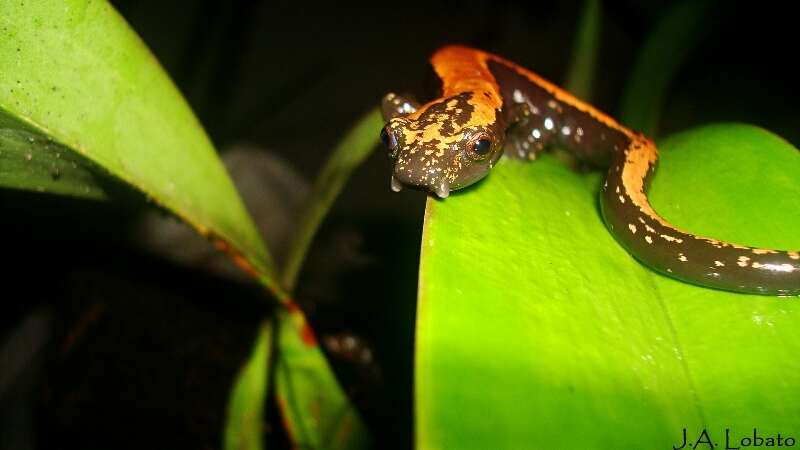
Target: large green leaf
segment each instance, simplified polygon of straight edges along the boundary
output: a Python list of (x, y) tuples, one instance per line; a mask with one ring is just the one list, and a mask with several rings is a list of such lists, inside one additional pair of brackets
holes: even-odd
[(0, 183), (7, 186), (78, 195), (103, 191), (86, 172), (72, 172), (72, 161), (63, 166), (53, 166), (55, 159), (68, 157), (66, 149), (75, 153), (69, 158), (90, 160), (105, 173), (132, 185), (191, 224), (203, 234), (221, 240), (231, 252), (242, 256), (241, 262), (252, 267), (279, 296), (271, 261), (259, 235), (206, 135), (187, 104), (143, 43), (108, 3), (77, 0), (43, 0), (19, 2), (0, 1), (0, 159), (3, 167)]
[[(417, 331), (416, 380), (416, 441), (421, 448), (668, 448), (679, 443), (683, 427), (696, 436), (704, 427), (720, 445), (727, 426), (736, 436), (751, 434), (754, 426), (763, 434), (795, 432), (800, 408), (800, 302), (791, 299), (735, 294), (692, 286), (659, 275), (644, 267), (617, 245), (602, 223), (597, 201), (601, 175), (580, 176), (548, 156), (531, 164), (505, 160), (478, 186), (440, 201), (429, 198), (422, 247)], [(800, 248), (800, 153), (784, 141), (760, 129), (742, 125), (716, 125), (684, 133), (662, 142), (662, 161), (651, 192), (654, 207), (676, 223), (689, 229), (743, 243), (782, 248)]]

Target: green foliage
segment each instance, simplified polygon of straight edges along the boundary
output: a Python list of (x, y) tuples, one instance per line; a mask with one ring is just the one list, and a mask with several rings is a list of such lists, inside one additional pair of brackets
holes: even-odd
[[(618, 245), (605, 228), (597, 208), (600, 174), (585, 177), (575, 173), (550, 156), (529, 165), (507, 159), (478, 187), (442, 201), (429, 200), (423, 242), (417, 332), (417, 444), (425, 448), (470, 448), (534, 446), (538, 448), (649, 448), (677, 443), (682, 428), (723, 430), (726, 426), (748, 431), (755, 424), (766, 433), (789, 429), (798, 413), (800, 376), (792, 356), (800, 350), (800, 304), (783, 299), (735, 294), (696, 287), (658, 275), (637, 262)], [(740, 125), (716, 125), (678, 135), (662, 143), (662, 165), (653, 187), (653, 205), (669, 219), (694, 230), (747, 243), (787, 248), (800, 248), (800, 186), (790, 178), (800, 170), (797, 149), (761, 129)]]
[[(0, 2), (0, 186), (91, 198), (107, 198), (106, 183), (113, 179), (131, 185), (225, 248), (243, 268), (257, 278), (284, 307), (293, 307), (286, 288), (280, 284), (268, 252), (206, 134), (183, 98), (143, 43), (108, 3), (73, 0), (45, 0), (34, 2)], [(294, 309), (277, 315), (280, 340), (271, 349), (267, 329), (262, 329), (250, 359), (245, 363), (231, 395), (225, 438), (227, 448), (260, 448), (261, 407), (269, 387), (265, 364), (268, 352), (277, 353), (279, 397), (293, 399), (283, 406), (284, 417), (290, 429), (303, 429), (302, 442), (333, 442), (340, 448), (352, 448), (364, 440), (366, 432), (317, 345), (297, 345), (299, 337), (313, 334), (301, 313)], [(375, 133), (370, 129), (370, 141), (363, 130), (348, 141), (354, 153), (339, 150), (326, 183), (318, 183), (317, 197), (306, 217), (301, 245), (293, 253), (294, 271), (298, 268), (314, 230), (350, 171), (375, 146)]]
[(323, 371), (319, 367), (329, 367), (322, 353), (307, 350), (317, 348), (316, 339), (299, 310), (293, 309), (282, 309), (278, 315), (280, 325), (279, 338), (282, 344), (275, 372), (278, 405), (287, 421), (287, 430), (293, 442), (300, 448), (350, 449), (366, 447), (368, 439), (366, 431), (356, 411), (349, 403), (348, 399), (338, 386), (335, 378), (328, 376), (329, 370)]
[[(257, 270), (266, 284), (277, 289), (271, 261), (262, 241), (205, 133), (182, 97), (142, 42), (106, 2), (64, 1), (2, 2), (0, 9), (0, 109), (6, 117), (2, 124), (11, 128), (6, 134), (36, 133), (45, 143), (49, 139), (93, 162), (112, 175), (135, 187), (188, 222), (203, 234), (224, 240), (234, 252), (239, 253)], [(31, 160), (48, 159), (46, 143), (30, 146)], [(29, 183), (20, 183), (17, 187), (27, 188)]]
[[(367, 433), (356, 412), (330, 373), (327, 362), (319, 351), (308, 351), (317, 347), (315, 336), (299, 310), (289, 309), (279, 313), (281, 351), (278, 355), (276, 369), (276, 388), (278, 401), (288, 425), (288, 431), (294, 443), (301, 447), (337, 449), (364, 448), (368, 443)], [(305, 207), (290, 246), (286, 264), (282, 273), (283, 284), (290, 291), (294, 289), (299, 271), (316, 232), (353, 170), (363, 162), (375, 148), (377, 139), (376, 130), (380, 129), (382, 120), (379, 109), (374, 109), (361, 118), (340, 141), (335, 147), (316, 180), (309, 204)], [(325, 398), (319, 396), (324, 392)]]
[(379, 130), (383, 124), (380, 110), (375, 108), (358, 121), (342, 139), (333, 150), (329, 158), (318, 177), (313, 190), (310, 203), (305, 209), (303, 215), (299, 220), (297, 230), (293, 238), (282, 277), (283, 283), (290, 291), (294, 289), (299, 271), (307, 251), (316, 232), (353, 170), (363, 162), (372, 152), (376, 146), (377, 134), (375, 130)]
[(105, 198), (106, 194), (102, 184), (97, 178), (97, 171), (90, 170), (91, 163), (57, 142), (51, 137), (43, 134), (0, 109), (0, 186), (87, 198), (100, 199)]
[[(800, 371), (797, 362), (800, 305), (780, 299), (734, 294), (691, 286), (654, 274), (621, 249), (605, 229), (596, 206), (601, 175), (579, 176), (550, 155), (532, 164), (504, 160), (482, 184), (442, 201), (429, 199), (423, 239), (416, 346), (416, 441), (422, 448), (648, 448), (678, 443), (681, 429), (746, 430), (756, 424), (764, 434), (790, 429), (799, 413)], [(271, 325), (264, 324), (230, 394), (225, 449), (262, 449), (263, 406), (273, 377), (277, 401), (295, 447), (358, 448), (367, 445), (367, 432), (333, 375), (304, 316), (289, 298), (313, 235), (352, 171), (372, 151), (381, 122), (377, 111), (366, 115), (342, 140), (321, 173), (279, 279), (268, 252), (200, 124), (146, 47), (106, 2), (46, 1), (0, 3), (0, 186), (96, 199), (109, 198), (108, 179), (126, 182), (224, 246), (267, 287), (282, 306)], [(746, 125), (720, 124), (679, 134), (660, 142), (663, 158), (650, 196), (656, 209), (679, 226), (703, 234), (761, 247), (800, 248), (800, 191), (793, 175), (800, 171), (797, 149), (766, 131)], [(676, 7), (662, 22), (645, 45), (623, 104), (623, 119), (636, 127), (654, 131), (668, 83), (699, 33), (709, 6), (687, 2)], [(589, 96), (599, 32), (599, 1), (587, 0), (568, 83), (580, 96)]]
[[(420, 448), (668, 448), (681, 442), (683, 427), (696, 434), (706, 427), (719, 444), (727, 427), (745, 434), (755, 426), (765, 435), (790, 429), (799, 413), (800, 377), (793, 357), (800, 349), (799, 303), (776, 298), (736, 294), (696, 287), (661, 276), (641, 265), (619, 246), (603, 225), (597, 201), (602, 174), (578, 175), (550, 154), (530, 164), (507, 160), (499, 164), (484, 182), (445, 200), (428, 199), (421, 257), (415, 369), (416, 443)], [(800, 169), (798, 150), (759, 127), (720, 123), (678, 134), (659, 143), (662, 156), (650, 195), (654, 208), (683, 229), (740, 243), (775, 248), (800, 249), (800, 189), (794, 176)], [(709, 3), (686, 2), (674, 7), (656, 28), (643, 48), (623, 104), (623, 121), (641, 129), (655, 130), (667, 87), (701, 30)], [(586, 90), (593, 70), (591, 44), (591, 2), (587, 3), (568, 81), (573, 89)]]
[(228, 419), (226, 424), (224, 446), (225, 450), (258, 450), (263, 448), (262, 438), (264, 421), (263, 412), (269, 381), (269, 366), (272, 347), (272, 326), (270, 322), (264, 322), (260, 328), (251, 356), (238, 375), (231, 393), (228, 406)]

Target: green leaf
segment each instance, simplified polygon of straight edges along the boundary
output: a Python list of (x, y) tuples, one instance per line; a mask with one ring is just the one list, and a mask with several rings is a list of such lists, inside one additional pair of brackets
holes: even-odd
[[(423, 448), (668, 448), (679, 443), (683, 427), (696, 434), (705, 427), (720, 444), (726, 427), (739, 434), (791, 432), (800, 411), (800, 302), (784, 299), (724, 292), (693, 286), (658, 275), (637, 262), (616, 243), (603, 224), (597, 204), (601, 175), (581, 176), (548, 155), (533, 163), (503, 160), (486, 180), (468, 191), (455, 193), (443, 202), (429, 198), (422, 247), (417, 332), (416, 374), (416, 444)], [(785, 141), (758, 128), (741, 125), (715, 125), (677, 135), (663, 142), (661, 163), (652, 188), (653, 206), (667, 218), (690, 230), (745, 243), (791, 249), (800, 247), (800, 153)]]
[(696, 43), (716, 25), (714, 21), (708, 19), (714, 11), (712, 2), (707, 0), (687, 0), (676, 4), (658, 21), (642, 46), (622, 99), (622, 105), (619, 119), (628, 126), (644, 133), (649, 136), (656, 136), (661, 113), (669, 84), (688, 57), (691, 50), (696, 47)]
[(339, 386), (318, 346), (313, 332), (298, 309), (294, 308), (281, 308), (278, 314), (280, 348), (275, 373), (278, 405), (286, 422), (287, 430), (294, 445), (299, 448), (352, 449), (366, 448), (368, 441), (368, 434), (357, 412)]
[[(279, 344), (280, 354), (276, 370), (277, 398), (293, 443), (299, 447), (352, 449), (365, 447), (368, 434), (359, 417), (358, 413), (342, 391), (317, 343), (313, 333), (299, 310), (291, 308), (280, 313), (278, 317), (281, 329)], [(298, 222), (298, 226), (290, 247), (282, 278), (283, 284), (290, 292), (294, 289), (304, 258), (316, 232), (353, 170), (363, 162), (377, 145), (377, 132), (382, 124), (381, 112), (376, 108), (359, 120), (334, 148), (315, 183), (311, 199)]]
[(102, 183), (97, 177), (97, 170), (90, 169), (91, 163), (57, 142), (11, 117), (0, 110), (0, 186), (95, 199), (104, 199), (106, 195)]
[(315, 183), (309, 204), (298, 221), (297, 231), (293, 237), (282, 278), (283, 284), (289, 291), (293, 291), (303, 262), (308, 249), (318, 228), (352, 172), (357, 167), (369, 156), (376, 146), (378, 139), (376, 130), (380, 130), (383, 123), (379, 109), (375, 108), (358, 121), (342, 139), (333, 150)]
[[(291, 306), (291, 299), (277, 280), (269, 254), (205, 133), (183, 98), (146, 47), (108, 3), (73, 0), (46, 0), (21, 2), (0, 2), (0, 185), (39, 190), (62, 194), (102, 197), (105, 192), (100, 180), (109, 175), (133, 186), (183, 219), (232, 255), (238, 264), (256, 276), (284, 305)], [(365, 434), (317, 346), (292, 351), (293, 341), (287, 338), (279, 342), (283, 362), (278, 391), (286, 398), (314, 398), (318, 404), (351, 411), (344, 415), (350, 441)], [(293, 402), (283, 411), (289, 425), (308, 422), (315, 410), (309, 410), (310, 405)], [(299, 311), (293, 310), (293, 320), (283, 320), (278, 326), (288, 337), (311, 331)], [(327, 429), (339, 423), (339, 417), (324, 409), (315, 419)], [(317, 380), (318, 383), (299, 382), (297, 392), (285, 380)], [(231, 423), (226, 435), (254, 432), (246, 429), (234, 431)], [(58, 165), (59, 153), (68, 165)], [(234, 394), (231, 403), (239, 402)]]
[(586, 0), (584, 6), (583, 13), (579, 21), (576, 38), (573, 48), (571, 65), (568, 71), (564, 87), (574, 95), (583, 99), (591, 99), (592, 84), (596, 67), (597, 52), (601, 27), (601, 6), (599, 0)]
[[(73, 172), (70, 167), (79, 160), (90, 160), (103, 172), (130, 184), (192, 225), (202, 234), (224, 242), (223, 246), (238, 258), (240, 264), (257, 272), (263, 282), (280, 298), (285, 296), (276, 283), (271, 260), (259, 235), (205, 133), (183, 98), (143, 43), (108, 3), (77, 0), (42, 0), (19, 2), (0, 2), (0, 168), (2, 185), (74, 195), (83, 193), (88, 187), (90, 196), (100, 197), (103, 191), (86, 169)], [(70, 162), (53, 167), (59, 154)], [(33, 139), (25, 149), (24, 139)]]
[(229, 399), (227, 419), (225, 429), (224, 446), (225, 450), (260, 450), (264, 448), (262, 443), (263, 425), (263, 410), (269, 383), (269, 370), (270, 354), (272, 347), (272, 328), (270, 323), (265, 321), (261, 326), (251, 355), (240, 370), (235, 382)]
[[(281, 329), (279, 343), (280, 353), (276, 370), (277, 398), (293, 443), (299, 447), (352, 449), (364, 447), (368, 438), (367, 432), (353, 406), (338, 384), (305, 319), (295, 307), (280, 313), (278, 319)], [(364, 115), (337, 144), (316, 180), (310, 200), (298, 222), (297, 230), (292, 240), (282, 278), (283, 284), (290, 292), (294, 289), (304, 258), (316, 232), (353, 170), (361, 164), (377, 145), (377, 131), (382, 125), (381, 113), (377, 108)]]

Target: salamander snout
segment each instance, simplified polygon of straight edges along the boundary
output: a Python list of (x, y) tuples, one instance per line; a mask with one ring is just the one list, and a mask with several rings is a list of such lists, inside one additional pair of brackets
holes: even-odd
[(398, 192), (404, 187), (427, 191), (435, 194), (441, 198), (447, 197), (451, 191), (450, 164), (452, 157), (452, 146), (437, 138), (430, 142), (423, 142), (421, 133), (419, 136), (408, 131), (408, 122), (396, 119), (385, 126), (381, 132), (381, 141), (387, 149), (393, 162), (391, 185), (393, 191)]
[(450, 184), (447, 178), (446, 173), (441, 167), (428, 168), (415, 166), (408, 167), (395, 163), (393, 174), (391, 178), (391, 187), (393, 191), (398, 192), (404, 187), (408, 187), (428, 191), (435, 194), (440, 198), (447, 198), (450, 192)]
[(397, 192), (403, 187), (425, 190), (443, 198), (447, 197), (451, 191), (463, 188), (484, 177), (503, 153), (503, 125), (497, 118), (497, 111), (472, 101), (475, 94), (470, 92), (436, 100), (420, 107), (416, 112), (404, 115), (390, 117), (379, 136), (393, 163), (391, 186)]

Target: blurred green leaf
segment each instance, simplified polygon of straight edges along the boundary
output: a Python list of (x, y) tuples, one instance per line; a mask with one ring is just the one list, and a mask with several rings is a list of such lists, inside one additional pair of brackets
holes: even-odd
[(670, 7), (668, 11), (657, 23), (643, 44), (623, 94), (620, 121), (630, 127), (650, 136), (656, 136), (659, 122), (669, 84), (702, 37), (710, 33), (716, 23), (713, 19), (714, 5), (710, 0), (685, 0)]
[(368, 434), (361, 421), (357, 412), (339, 386), (318, 346), (313, 332), (298, 309), (294, 308), (282, 308), (278, 315), (280, 347), (275, 373), (278, 405), (285, 419), (290, 437), (295, 446), (300, 448), (349, 449), (358, 449), (367, 447)]
[(241, 369), (234, 384), (229, 400), (225, 432), (224, 450), (262, 450), (263, 446), (262, 438), (264, 421), (263, 414), (264, 404), (270, 381), (268, 377), (269, 373), (270, 354), (272, 347), (272, 325), (266, 321), (261, 326), (251, 355)]
[[(287, 307), (294, 305), (276, 277), (270, 256), (205, 133), (181, 95), (142, 42), (107, 2), (45, 0), (36, 2), (0, 2), (0, 185), (99, 198), (105, 194), (99, 178), (109, 175), (130, 184), (195, 227), (201, 234), (215, 239), (219, 247), (229, 252), (236, 262), (260, 280)], [(281, 397), (293, 400), (283, 412), (289, 426), (318, 424), (323, 432), (331, 432), (339, 424), (348, 437), (332, 436), (332, 442), (347, 443), (366, 435), (318, 347), (297, 348), (291, 337), (304, 333), (313, 334), (299, 311), (292, 309), (291, 320), (281, 320), (282, 339), (278, 347), (282, 351), (279, 390)], [(262, 361), (256, 352), (243, 370), (247, 385), (237, 384), (230, 401), (233, 409), (246, 415), (227, 424), (226, 444), (232, 435), (247, 436), (246, 445), (257, 445), (252, 424), (261, 422), (261, 411), (253, 406), (263, 401), (266, 385), (260, 390), (255, 388)], [(300, 438), (320, 443), (323, 435), (298, 434)], [(251, 396), (246, 404), (239, 394), (246, 388)], [(327, 409), (341, 408), (348, 412), (338, 416)], [(296, 399), (314, 398), (314, 406)], [(286, 381), (298, 379), (297, 390)]]
[(568, 70), (564, 87), (574, 95), (585, 100), (591, 99), (592, 85), (596, 67), (597, 51), (600, 40), (601, 22), (601, 6), (599, 0), (585, 0), (583, 12), (578, 24), (576, 39), (573, 48), (570, 68)]
[[(1, 185), (75, 195), (101, 196), (103, 191), (88, 170), (72, 170), (72, 163), (82, 159), (93, 162), (101, 170), (135, 187), (192, 225), (202, 234), (221, 241), (243, 266), (249, 266), (280, 299), (285, 297), (276, 282), (271, 260), (258, 233), (206, 135), (183, 98), (143, 43), (108, 3), (77, 0), (43, 0), (22, 2), (0, 2), (0, 159)], [(70, 162), (57, 164), (58, 155)], [(67, 149), (79, 156), (67, 156)]]
[[(299, 310), (291, 308), (280, 313), (277, 320), (280, 325), (279, 346), (280, 350), (276, 370), (277, 398), (293, 443), (299, 447), (347, 449), (363, 448), (366, 444), (368, 436), (356, 410), (342, 391), (317, 343), (313, 333)], [(376, 108), (361, 118), (339, 142), (331, 153), (315, 183), (311, 198), (300, 219), (290, 247), (282, 278), (283, 284), (291, 292), (294, 288), (305, 256), (320, 225), (354, 169), (361, 164), (377, 145), (378, 132), (383, 124), (380, 111)]]
[(90, 169), (91, 163), (49, 137), (6, 114), (0, 109), (0, 186), (95, 199), (103, 199), (106, 195), (102, 182), (98, 178), (98, 169)]
[[(476, 188), (454, 194), (444, 201), (428, 199), (421, 258), (416, 357), (416, 442), (420, 448), (541, 448), (545, 449), (668, 448), (679, 445), (683, 427), (696, 434), (706, 427), (717, 443), (723, 443), (725, 427), (744, 437), (756, 427), (762, 435), (793, 431), (800, 412), (800, 364), (795, 356), (800, 350), (800, 302), (779, 298), (737, 294), (696, 287), (667, 278), (644, 267), (622, 249), (604, 227), (597, 205), (601, 174), (582, 177), (547, 155), (531, 164), (504, 159)], [(662, 161), (652, 189), (653, 206), (670, 220), (690, 230), (743, 243), (790, 249), (800, 248), (800, 153), (785, 141), (753, 126), (713, 125), (677, 135), (662, 143)]]
[(282, 278), (284, 286), (290, 291), (294, 290), (302, 263), (315, 234), (353, 170), (357, 167), (372, 153), (378, 142), (378, 132), (383, 124), (380, 110), (376, 108), (360, 119), (340, 141), (332, 152), (315, 183), (310, 202), (306, 207), (300, 219), (291, 243)]

